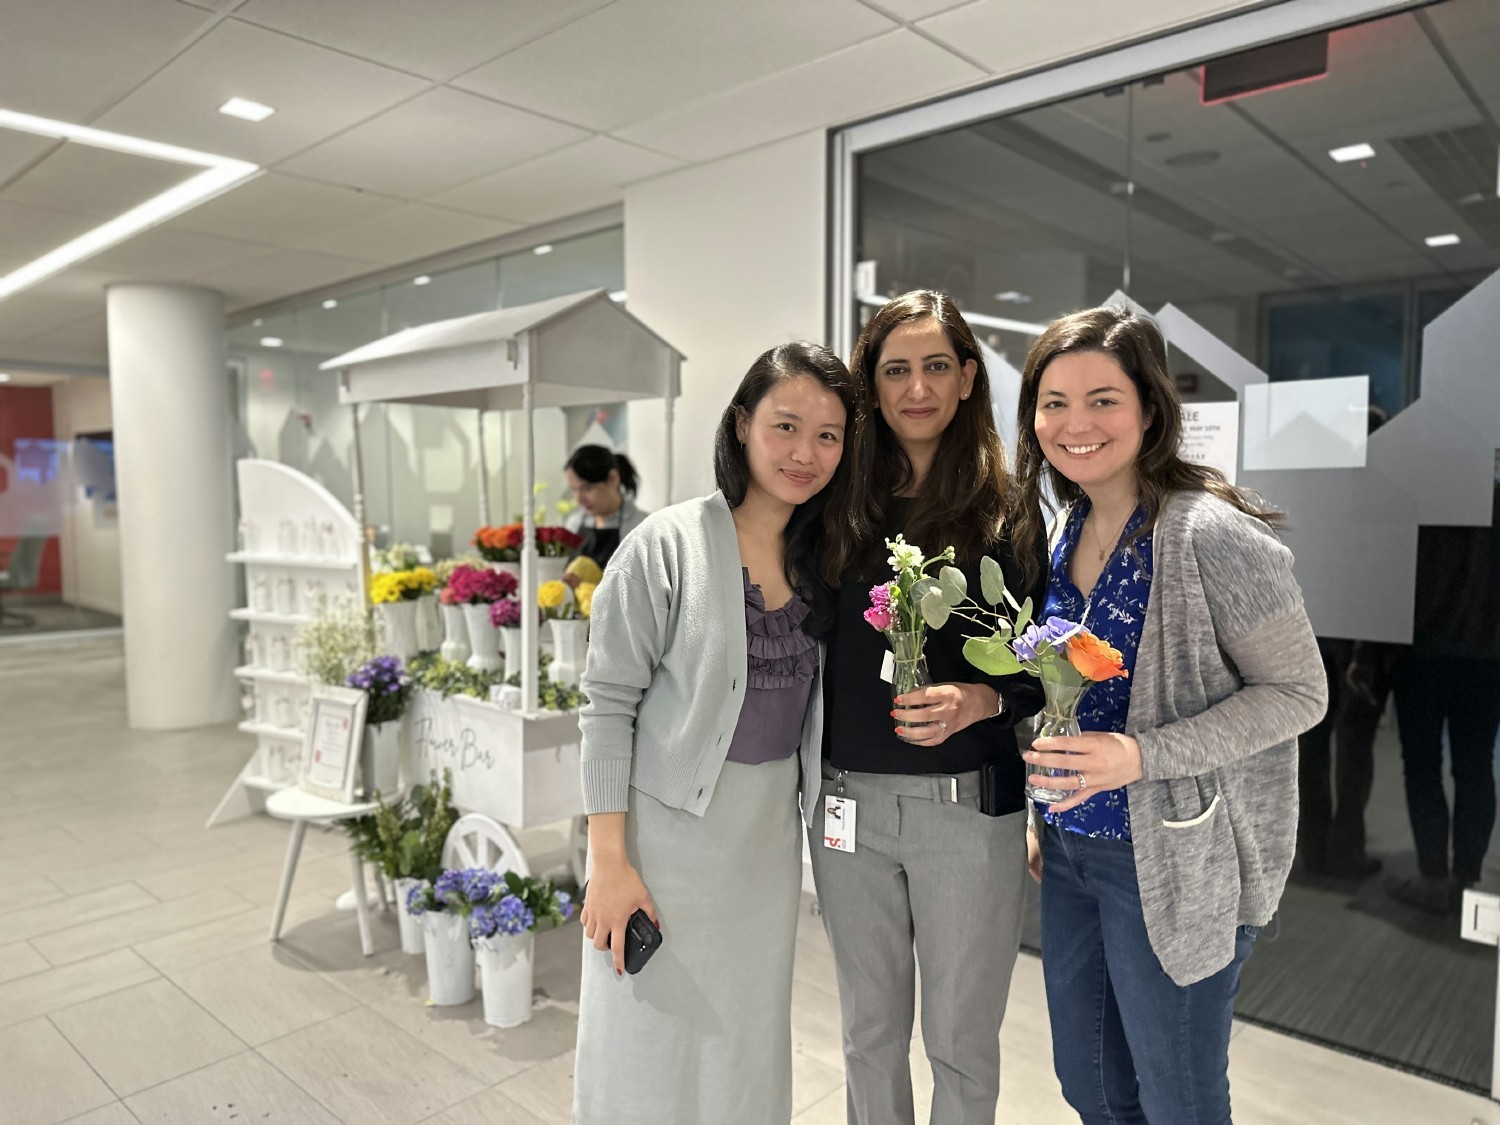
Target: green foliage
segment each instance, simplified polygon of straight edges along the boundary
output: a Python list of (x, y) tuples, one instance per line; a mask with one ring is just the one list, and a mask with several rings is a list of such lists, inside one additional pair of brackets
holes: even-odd
[(409, 797), (387, 804), (382, 795), (376, 793), (377, 811), (369, 816), (341, 823), (359, 857), (376, 865), (392, 880), (403, 878), (434, 881), (443, 870), (442, 852), (449, 831), (460, 815), (451, 800), (451, 771), (445, 770), (439, 782), (435, 774), (428, 786), (414, 786)]
[(554, 880), (531, 876), (523, 877), (510, 870), (504, 873), (505, 891), (496, 893), (493, 897), (497, 903), (503, 893), (515, 894), (534, 914), (536, 920), (532, 930), (542, 930), (546, 922), (549, 929), (563, 925), (567, 919), (557, 894), (562, 889)]
[(316, 682), (345, 687), (347, 679), (354, 671), (375, 656), (374, 640), (368, 620), (358, 607), (330, 601), (325, 594), (320, 596), (317, 612), (313, 621), (299, 629), (297, 636), (303, 672)]
[[(409, 663), (409, 672), (417, 684), (444, 696), (463, 695), (488, 701), (491, 686), (503, 684), (519, 687), (521, 682), (519, 672), (505, 678), (496, 673), (478, 672), (461, 663), (446, 662), (436, 654), (422, 654)], [(554, 711), (575, 710), (588, 701), (577, 685), (559, 685), (550, 679), (548, 671), (553, 658), (543, 652), (539, 658), (539, 692), (541, 708)]]

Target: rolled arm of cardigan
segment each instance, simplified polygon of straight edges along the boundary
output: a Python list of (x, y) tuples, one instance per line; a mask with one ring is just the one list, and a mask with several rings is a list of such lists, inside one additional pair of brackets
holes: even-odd
[(1305, 732), (1317, 723), (1327, 708), (1327, 684), (1316, 642), (1300, 602), (1245, 635), (1223, 645), (1241, 675), (1241, 688), (1199, 714), (1134, 734), (1140, 750), (1144, 781), (1198, 776), (1253, 755)]
[(580, 686), (589, 701), (580, 709), (581, 767), (585, 813), (626, 812), (634, 754), (636, 712), (661, 660), (666, 636), (668, 607), (652, 596), (652, 589), (623, 566), (609, 568), (594, 595), (591, 612), (591, 643), (588, 663)]

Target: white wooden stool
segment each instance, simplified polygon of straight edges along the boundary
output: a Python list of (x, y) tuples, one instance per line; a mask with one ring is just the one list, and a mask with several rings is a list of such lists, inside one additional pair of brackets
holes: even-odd
[[(295, 786), (272, 793), (266, 800), (265, 810), (270, 816), (291, 821), (292, 828), (271, 925), (270, 940), (275, 943), (279, 938), (302, 844), (309, 822), (328, 823), (370, 815), (378, 808), (375, 802), (348, 804), (309, 793)], [(363, 864), (351, 843), (350, 855), (356, 911), (362, 952), (366, 957), (374, 954)]]

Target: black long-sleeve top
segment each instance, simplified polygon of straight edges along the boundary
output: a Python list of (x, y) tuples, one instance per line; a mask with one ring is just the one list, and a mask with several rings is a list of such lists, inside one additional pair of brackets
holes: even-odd
[[(1040, 711), (1044, 697), (1038, 680), (1026, 673), (996, 678), (982, 673), (965, 659), (961, 650), (966, 637), (984, 633), (978, 625), (954, 615), (942, 629), (929, 629), (924, 650), (933, 682), (985, 683), (995, 688), (1006, 701), (1002, 714), (952, 733), (937, 747), (923, 747), (904, 742), (895, 735), (888, 684), (879, 677), (888, 641), (863, 619), (871, 586), (891, 578), (888, 567), (871, 574), (849, 574), (836, 592), (835, 624), (828, 641), (824, 680), (824, 755), (835, 768), (859, 772), (951, 775), (973, 771), (992, 761), (1002, 766), (999, 790), (1002, 810), (1024, 808), (1024, 765), (1018, 754), (1014, 724)], [(1029, 595), (1039, 612), (1044, 602), (1047, 580), (1045, 548), (1038, 546), (1036, 580), (1025, 587), (1008, 541), (1004, 538), (988, 552), (1001, 566), (1008, 589), (1019, 603)], [(978, 558), (960, 566), (975, 597), (980, 590)]]

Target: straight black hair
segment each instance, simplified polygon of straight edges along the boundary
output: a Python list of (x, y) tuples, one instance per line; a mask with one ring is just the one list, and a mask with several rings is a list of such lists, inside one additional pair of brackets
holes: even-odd
[(631, 495), (638, 493), (639, 480), (635, 467), (625, 454), (615, 452), (602, 445), (586, 444), (575, 449), (564, 466), (565, 470), (571, 471), (584, 482), (594, 484), (606, 482), (611, 471), (618, 472), (622, 491)]
[[(808, 376), (836, 395), (846, 410), (846, 433), (852, 432), (856, 421), (857, 403), (855, 388), (847, 368), (835, 353), (820, 344), (792, 342), (769, 349), (755, 360), (724, 411), (715, 437), (714, 466), (716, 483), (732, 509), (744, 502), (751, 478), (748, 456), (737, 432), (740, 420), (749, 417), (767, 394), (782, 381)], [(850, 458), (843, 455), (828, 486), (795, 509), (783, 535), (785, 575), (790, 585), (806, 590), (812, 610), (803, 627), (811, 636), (823, 636), (831, 629), (833, 617), (832, 591), (822, 576), (819, 563), (824, 531), (824, 512), (830, 496), (845, 494)]]

